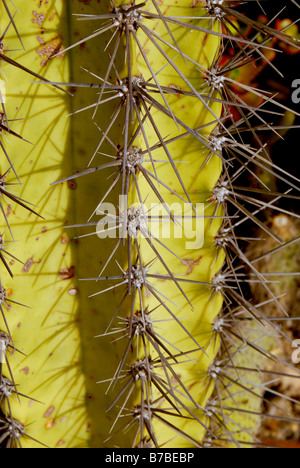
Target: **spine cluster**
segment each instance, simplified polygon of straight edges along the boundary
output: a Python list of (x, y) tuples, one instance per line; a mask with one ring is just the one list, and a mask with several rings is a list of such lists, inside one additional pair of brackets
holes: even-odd
[[(9, 43), (5, 38), (12, 28), (18, 36), (21, 48), (23, 48), (22, 40), (19, 34), (15, 20), (16, 10), (9, 2), (2, 0), (0, 5), (1, 19), (0, 56), (0, 77), (1, 81), (0, 96), (0, 139), (1, 157), (0, 168), (1, 172), (0, 179), (0, 209), (5, 229), (1, 232), (0, 241), (0, 315), (1, 319), (0, 332), (0, 447), (15, 448), (21, 447), (21, 438), (26, 437), (23, 423), (13, 417), (11, 406), (11, 399), (25, 400), (29, 398), (18, 389), (18, 384), (15, 380), (10, 363), (15, 354), (20, 353), (14, 342), (10, 329), (8, 315), (16, 312), (19, 307), (24, 308), (23, 304), (11, 298), (11, 290), (6, 288), (4, 282), (7, 277), (13, 278), (13, 263), (23, 264), (22, 260), (13, 255), (13, 245), (16, 240), (9, 221), (10, 212), (17, 205), (35, 216), (39, 216), (35, 211), (33, 205), (16, 195), (16, 187), (20, 186), (21, 182), (15, 169), (13, 152), (7, 143), (16, 139), (24, 140), (24, 144), (28, 143), (22, 136), (13, 130), (14, 122), (6, 112), (6, 83), (5, 66), (10, 66), (34, 77), (38, 76), (11, 58)], [(8, 182), (12, 175), (16, 182)]]

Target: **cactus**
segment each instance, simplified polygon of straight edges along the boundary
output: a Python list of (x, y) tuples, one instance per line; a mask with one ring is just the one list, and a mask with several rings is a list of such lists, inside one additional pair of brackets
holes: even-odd
[[(273, 94), (261, 90), (254, 80), (265, 66), (273, 67), (274, 54), (279, 46), (296, 56), (299, 50), (298, 30), (290, 21), (274, 22), (255, 18), (255, 8), (244, 16), (241, 2), (208, 0), (148, 1), (106, 0), (102, 2), (47, 1), (18, 2), (3, 0), (0, 5), (2, 36), (0, 61), (3, 83), (1, 90), (1, 207), (3, 222), (0, 250), (0, 358), (0, 446), (8, 447), (242, 447), (261, 445), (257, 437), (270, 372), (284, 361), (275, 351), (279, 343), (292, 341), (282, 326), (287, 319), (285, 304), (270, 278), (298, 274), (263, 268), (264, 260), (297, 245), (299, 238), (283, 239), (269, 223), (275, 214), (288, 214), (279, 200), (298, 201), (299, 179), (273, 162), (262, 138), (269, 129), (276, 137), (293, 126), (279, 123), (277, 115), (299, 115)], [(270, 250), (249, 252), (251, 246), (266, 236), (271, 239)], [(291, 372), (296, 370), (292, 362), (284, 362)], [(270, 304), (278, 311), (269, 315)], [(259, 295), (253, 289), (259, 283)], [(277, 189), (278, 180), (285, 188)]]

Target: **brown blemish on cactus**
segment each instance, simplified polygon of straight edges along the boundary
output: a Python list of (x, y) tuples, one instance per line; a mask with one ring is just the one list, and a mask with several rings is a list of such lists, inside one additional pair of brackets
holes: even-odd
[(77, 186), (77, 185), (76, 181), (72, 179), (73, 180), (69, 180), (67, 184), (69, 189), (72, 190), (76, 190)]
[(42, 58), (41, 65), (42, 66), (46, 66), (49, 60), (57, 54), (60, 53), (59, 57), (57, 58), (63, 59), (64, 55), (65, 54), (61, 53), (64, 49), (62, 43), (63, 40), (61, 36), (56, 36), (50, 40), (47, 45), (44, 45), (41, 49), (37, 49), (36, 51), (38, 55)]
[(68, 238), (65, 234), (63, 237), (62, 235), (61, 242), (61, 243), (65, 245), (68, 244)]
[[(169, 88), (180, 91), (182, 91), (182, 88), (178, 86), (173, 84), (169, 84)], [(179, 92), (176, 94), (175, 94), (177, 98), (180, 98), (181, 97), (181, 93)]]
[[(44, 5), (46, 10), (43, 12), (32, 11), (32, 23), (37, 24), (40, 28), (40, 33), (37, 37), (37, 40), (42, 47), (36, 49), (36, 53), (42, 58), (41, 66), (46, 66), (49, 60), (57, 54), (60, 53), (58, 58), (63, 59), (64, 55), (62, 52), (64, 48), (63, 47), (63, 40), (62, 36), (56, 35), (46, 41), (43, 36), (47, 30), (45, 23), (47, 22), (51, 23), (57, 15), (57, 13), (49, 8), (47, 10), (48, 1), (46, 1)], [(42, 8), (42, 0), (38, 4), (38, 8)]]
[(8, 204), (6, 211), (6, 215), (7, 217), (10, 216), (10, 215), (12, 211), (12, 209), (11, 204)]
[(195, 382), (193, 382), (188, 386), (188, 390), (192, 390), (192, 389), (196, 384), (197, 386), (197, 382), (193, 381)]
[(28, 273), (30, 270), (32, 266), (32, 265), (37, 264), (38, 264), (42, 261), (38, 260), (40, 261), (34, 261), (34, 257), (32, 255), (32, 257), (28, 259), (24, 265), (24, 267), (22, 269), (22, 273)]
[(56, 424), (56, 423), (55, 419), (52, 418), (48, 420), (45, 425), (45, 429), (48, 430), (52, 429)]
[(32, 19), (32, 23), (36, 23), (37, 24), (42, 28), (43, 23), (45, 20), (45, 15), (42, 13), (37, 13), (36, 11), (32, 11), (32, 15), (33, 15)]
[(72, 266), (68, 268), (65, 268), (59, 271), (59, 275), (60, 279), (65, 280), (67, 280), (73, 278), (75, 275), (75, 268), (76, 267)]
[(77, 296), (79, 293), (78, 289), (75, 287), (73, 287), (69, 289), (68, 294), (72, 296)]
[(52, 16), (49, 17), (49, 22), (53, 21), (54, 19), (57, 15), (57, 13), (53, 13)]
[(45, 41), (43, 37), (39, 36), (37, 37), (38, 43), (39, 41), (41, 45), (44, 45), (45, 43)]

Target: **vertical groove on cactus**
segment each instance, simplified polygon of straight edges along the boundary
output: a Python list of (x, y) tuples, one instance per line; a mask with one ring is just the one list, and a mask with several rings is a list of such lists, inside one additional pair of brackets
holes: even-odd
[[(297, 245), (299, 237), (287, 240), (270, 222), (274, 215), (299, 217), (298, 213), (290, 213), (279, 203), (283, 199), (298, 202), (299, 178), (273, 162), (262, 136), (269, 130), (276, 136), (293, 126), (276, 123), (278, 115), (292, 113), (287, 104), (254, 83), (256, 70), (267, 65), (280, 74), (272, 60), (277, 46), (298, 54), (300, 44), (290, 23), (276, 24), (276, 18), (259, 17), (259, 2), (251, 2), (249, 15), (244, 15), (242, 2), (206, 0), (156, 1), (114, 0), (101, 2), (33, 1), (34, 5), (16, 1), (16, 7), (2, 0), (0, 62), (5, 88), (1, 87), (0, 141), (4, 164), (1, 159), (0, 206), (3, 217), (0, 248), (0, 347), (0, 446), (11, 447), (244, 447), (264, 445), (257, 437), (264, 404), (278, 365), (285, 365), (288, 373), (297, 371), (294, 365), (278, 355), (277, 347), (285, 341), (292, 347), (292, 339), (283, 326), (288, 316), (281, 290), (274, 288), (278, 277), (298, 276), (298, 272), (274, 271), (266, 259), (289, 252), (289, 245)], [(270, 239), (266, 251), (255, 248), (261, 238)], [(252, 294), (259, 283), (259, 294)]]

